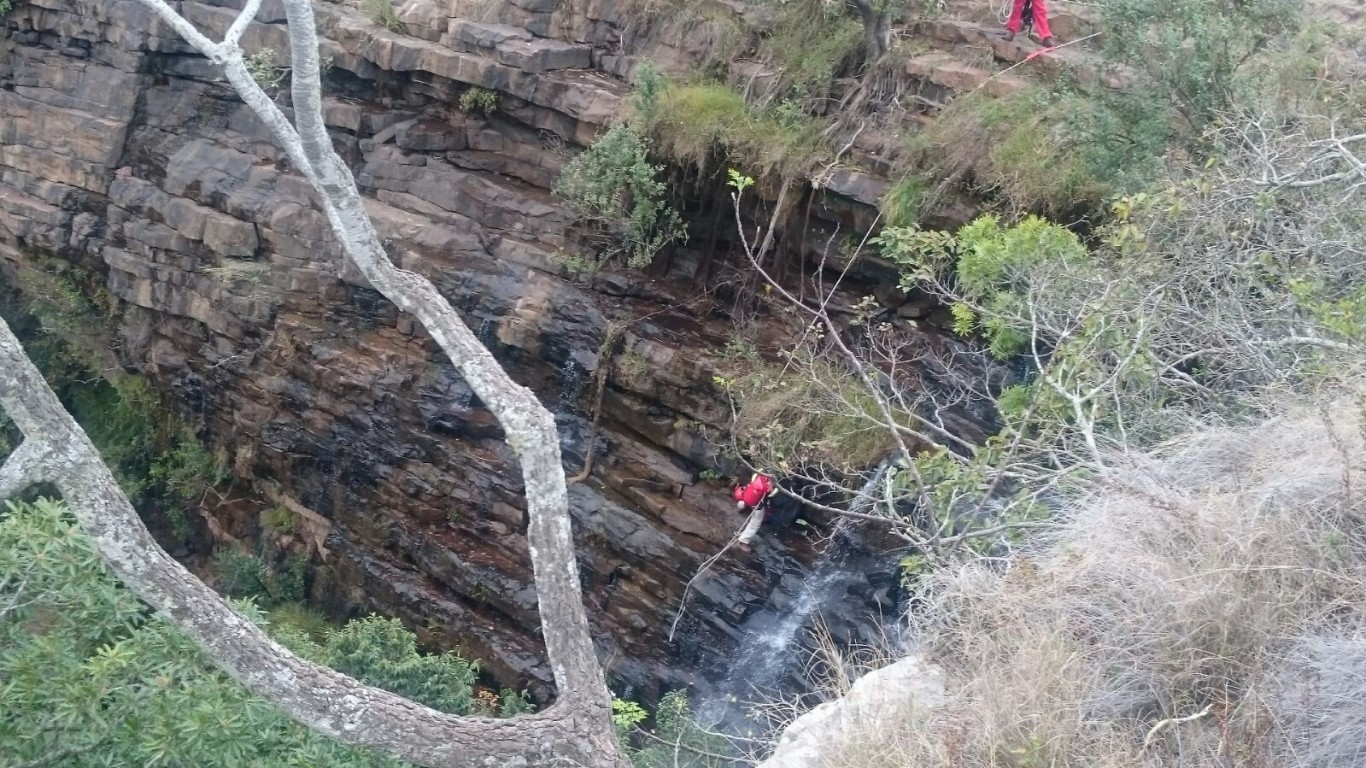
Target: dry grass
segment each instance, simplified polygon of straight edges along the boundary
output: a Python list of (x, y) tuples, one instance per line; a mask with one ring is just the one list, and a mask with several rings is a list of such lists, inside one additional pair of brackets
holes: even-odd
[(1366, 469), (1360, 407), (1344, 401), (1320, 413), (1283, 418), (1252, 430), (1204, 429), (1151, 456), (1127, 457), (1122, 472), (1070, 509), (1063, 529), (1030, 547), (1005, 570), (976, 563), (928, 577), (917, 613), (925, 647), (949, 676), (949, 705), (874, 732), (850, 735), (825, 765), (863, 768), (999, 766), (1003, 768), (1183, 766), (1359, 766), (1366, 757), (1366, 627), (1363, 570), (1366, 566)]

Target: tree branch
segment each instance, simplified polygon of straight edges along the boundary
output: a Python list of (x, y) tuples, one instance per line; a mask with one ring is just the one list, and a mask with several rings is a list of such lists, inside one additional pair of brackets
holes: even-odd
[(38, 483), (51, 479), (47, 470), (47, 461), (50, 450), (40, 437), (25, 438), (23, 443), (11, 453), (0, 469), (0, 501), (7, 499)]

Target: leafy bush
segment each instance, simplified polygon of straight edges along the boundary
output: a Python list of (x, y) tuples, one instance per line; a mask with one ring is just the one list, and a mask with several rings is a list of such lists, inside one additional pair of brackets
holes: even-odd
[(479, 113), (486, 117), (490, 116), (496, 111), (499, 101), (498, 93), (488, 89), (472, 86), (465, 90), (461, 95), (458, 101), (459, 109), (467, 113)]
[(660, 249), (683, 234), (683, 225), (677, 213), (665, 202), (666, 186), (657, 178), (663, 169), (648, 160), (649, 148), (644, 138), (629, 124), (621, 123), (614, 126), (566, 166), (556, 183), (555, 191), (608, 235), (605, 257), (621, 256), (631, 268), (642, 268), (648, 265)]
[(1229, 107), (1236, 95), (1238, 70), (1273, 43), (1296, 32), (1304, 12), (1304, 0), (1109, 0), (1101, 6), (1106, 34), (1101, 38), (1105, 53), (1113, 61), (1133, 68), (1144, 76), (1139, 89), (1154, 88), (1157, 98), (1147, 100), (1154, 104), (1172, 103), (1198, 136), (1219, 110)]
[[(645, 719), (643, 710), (633, 702), (613, 699), (614, 720), (622, 730), (625, 750), (636, 768), (724, 768), (745, 762), (731, 756), (733, 748), (726, 738), (700, 727), (694, 719), (689, 705), (686, 691), (674, 690), (661, 697), (655, 716), (655, 728), (643, 736), (639, 731)], [(637, 747), (626, 742), (626, 736), (636, 734)]]
[[(79, 768), (113, 765), (193, 765), (208, 768), (322, 766), (345, 768), (400, 768), (403, 763), (367, 751), (343, 747), (293, 722), (271, 705), (246, 691), (205, 658), (196, 646), (118, 582), (60, 504), (43, 500), (0, 508), (0, 681), (0, 764), (55, 764)], [(292, 650), (317, 663), (331, 665), (366, 682), (454, 714), (470, 713), (478, 665), (449, 654), (419, 654), (414, 637), (396, 621), (372, 616), (333, 630), (321, 616), (293, 602), (270, 611), (271, 634)], [(220, 568), (229, 561), (242, 582), (263, 583), (264, 567), (252, 557), (220, 558)], [(510, 716), (533, 708), (525, 696), (505, 689), (500, 696), (499, 714)], [(238, 608), (260, 623), (264, 619), (249, 602)]]
[(821, 122), (803, 111), (798, 104), (788, 101), (762, 107), (748, 105), (739, 92), (721, 83), (698, 82), (689, 84), (672, 84), (663, 89), (654, 108), (642, 123), (642, 129), (655, 140), (659, 151), (676, 161), (690, 163), (704, 169), (722, 161), (739, 166), (756, 175), (772, 173), (788, 177), (799, 176), (832, 154), (823, 136)]
[(863, 40), (863, 32), (860, 22), (849, 15), (841, 4), (828, 3), (821, 0), (791, 0), (778, 5), (776, 20), (759, 43), (758, 57), (777, 68), (783, 88), (799, 101), (828, 98), (834, 78), (844, 66), (852, 62)]
[(1131, 178), (1147, 178), (1157, 169), (1149, 152), (1162, 150), (1165, 134), (1159, 134), (1158, 141), (1133, 145), (1116, 141), (1148, 125), (1142, 121), (1124, 126), (1123, 131), (1106, 134), (1103, 129), (1111, 126), (1112, 114), (1092, 101), (1064, 90), (1051, 90), (1033, 85), (996, 98), (983, 89), (958, 97), (909, 141), (909, 160), (916, 173), (932, 184), (931, 194), (966, 184), (981, 194), (998, 193), (1014, 209), (1059, 214), (1097, 207)]
[(915, 174), (906, 176), (888, 188), (879, 202), (879, 209), (882, 215), (882, 222), (885, 226), (898, 227), (914, 225), (918, 222), (926, 196), (926, 184), (922, 178)]
[(190, 640), (148, 609), (109, 573), (91, 544), (56, 503), (41, 501), (0, 511), (0, 680), (0, 712), (0, 764), (58, 765), (79, 768), (113, 765), (189, 765), (218, 768), (324, 765), (342, 768), (399, 768), (399, 762), (370, 752), (341, 746), (293, 722), (272, 705), (252, 695), (209, 662)]
[(269, 576), (267, 565), (262, 559), (241, 550), (226, 548), (218, 551), (214, 558), (215, 570), (219, 578), (220, 590), (231, 597), (261, 599), (270, 596), (267, 585)]
[(253, 80), (269, 95), (274, 96), (279, 90), (291, 70), (287, 67), (276, 66), (275, 60), (279, 52), (273, 48), (266, 47), (244, 58), (244, 63)]
[(423, 655), (417, 652), (415, 635), (403, 628), (399, 621), (372, 615), (349, 623), (341, 630), (330, 634), (320, 659), (327, 665), (370, 684), (404, 696), (436, 709), (454, 714), (468, 714), (473, 704), (472, 686), (478, 674), (478, 665), (464, 660), (453, 654)]

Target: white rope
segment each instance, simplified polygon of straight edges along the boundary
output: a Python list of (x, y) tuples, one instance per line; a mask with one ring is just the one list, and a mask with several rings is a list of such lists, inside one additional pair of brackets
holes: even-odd
[(667, 641), (672, 642), (678, 623), (684, 613), (687, 597), (695, 581), (706, 571), (732, 546), (738, 541), (739, 534), (738, 531), (724, 547), (701, 565), (696, 573), (687, 583), (683, 594), (680, 600), (680, 604), (671, 626)]

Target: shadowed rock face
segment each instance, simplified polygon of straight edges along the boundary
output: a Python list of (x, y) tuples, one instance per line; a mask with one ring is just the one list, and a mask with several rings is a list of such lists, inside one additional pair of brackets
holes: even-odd
[[(433, 644), (461, 648), (504, 683), (549, 692), (525, 543), (520, 478), (496, 424), (421, 330), (346, 269), (307, 188), (251, 115), (217, 80), (214, 70), (128, 0), (42, 0), (17, 6), (0, 23), (0, 274), (6, 282), (39, 259), (59, 258), (95, 273), (118, 309), (112, 335), (123, 365), (150, 375), (189, 413), (253, 500), (209, 525), (220, 537), (256, 536), (254, 511), (283, 503), (307, 521), (317, 600), (340, 613), (379, 612), (400, 617)], [(715, 454), (698, 427), (725, 427), (729, 407), (712, 382), (713, 360), (733, 331), (700, 295), (700, 252), (681, 250), (661, 276), (602, 274), (590, 284), (566, 279), (553, 254), (577, 249), (571, 214), (547, 191), (568, 156), (609, 122), (627, 89), (620, 77), (629, 63), (611, 43), (621, 33), (610, 2), (413, 2), (399, 7), (410, 35), (388, 33), (346, 6), (319, 5), (325, 52), (332, 57), (327, 117), (397, 263), (432, 278), (515, 377), (558, 410), (569, 474), (582, 466), (593, 402), (592, 381), (608, 322), (650, 316), (629, 328), (623, 349), (649, 363), (645, 372), (614, 374), (605, 394), (595, 473), (570, 492), (586, 598), (610, 680), (644, 698), (723, 670), (748, 614), (778, 611), (795, 597), (812, 547), (792, 532), (769, 538), (756, 558), (725, 558), (696, 590), (675, 643), (665, 640), (686, 581), (740, 524), (724, 488), (693, 481)], [(815, 204), (814, 229), (867, 222), (882, 181), (847, 172), (836, 179), (853, 197), (828, 193)], [(825, 617), (834, 626), (858, 627), (888, 594), (888, 573), (870, 571), (867, 588), (851, 584), (846, 617)], [(244, 40), (247, 50), (286, 49), (281, 13), (269, 3)], [(496, 116), (461, 113), (455, 105), (467, 84), (500, 92)], [(233, 10), (185, 1), (184, 14), (208, 31), (225, 29)], [(644, 42), (664, 60), (687, 62), (688, 50)], [(761, 345), (781, 340), (775, 324), (759, 328)], [(791, 237), (787, 253), (809, 239)]]

